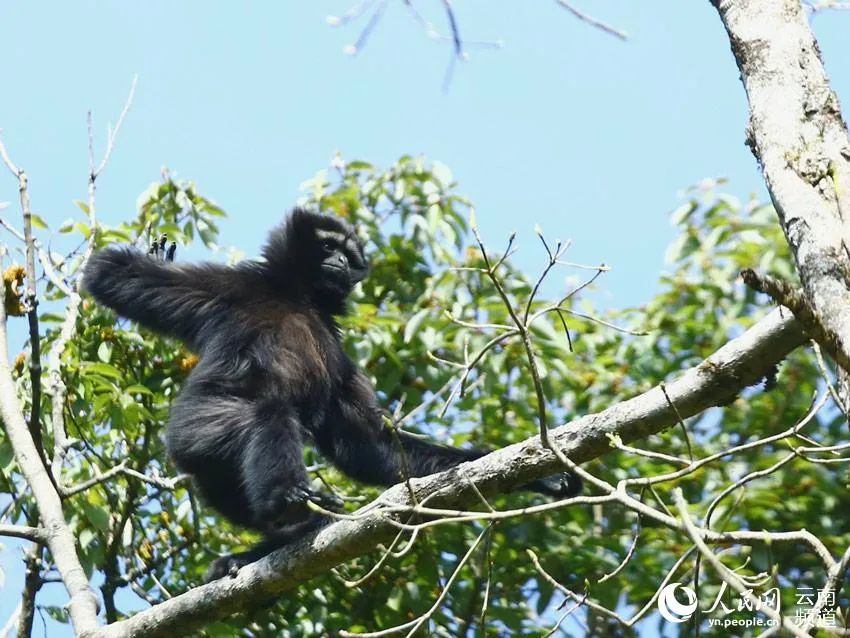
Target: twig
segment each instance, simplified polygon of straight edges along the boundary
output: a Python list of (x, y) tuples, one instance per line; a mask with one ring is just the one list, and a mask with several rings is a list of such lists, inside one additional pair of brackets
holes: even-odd
[(674, 488), (674, 499), (685, 529), (702, 556), (714, 569), (717, 574), (755, 608), (761, 607), (761, 611), (773, 620), (780, 624), (789, 632), (799, 638), (809, 638), (808, 632), (789, 619), (784, 617), (771, 607), (760, 605), (760, 601), (753, 595), (752, 590), (742, 583), (739, 577), (722, 563), (706, 544), (690, 516), (687, 510), (687, 506), (681, 488)]
[(92, 478), (75, 485), (61, 488), (60, 492), (63, 497), (69, 497), (82, 492), (94, 486), (105, 482), (117, 475), (123, 472), (126, 468), (126, 460), (102, 474), (98, 473)]
[(454, 582), (462, 569), (490, 529), (488, 525), (478, 536), (466, 553), (460, 560), (431, 607), (415, 620), (390, 628), (373, 632), (356, 632), (340, 631), (340, 635), (344, 638), (379, 638), (404, 632), (409, 629), (407, 638), (414, 636), (424, 623), (430, 619), (440, 606), (450, 590)]
[(638, 516), (632, 541), (624, 557), (617, 567), (610, 572), (603, 575), (597, 582), (600, 584), (614, 577), (622, 571), (630, 561), (635, 552), (640, 535), (641, 529), (640, 516)]
[[(109, 128), (107, 136), (107, 146), (101, 161), (96, 168), (91, 171), (90, 180), (92, 184), (105, 168), (110, 158), (114, 148), (114, 143), (120, 130), (125, 118), (129, 111), (132, 105), (137, 84), (138, 79), (138, 75), (134, 75), (129, 93), (127, 99), (116, 123), (114, 128)], [(89, 137), (90, 147), (90, 167), (93, 167), (93, 152), (92, 148), (93, 136), (90, 131)], [(89, 122), (91, 122), (91, 117), (89, 113)], [(94, 226), (92, 226), (92, 233), (94, 233)]]
[(548, 245), (542, 233), (538, 231), (537, 235), (546, 250), (548, 257), (548, 262), (536, 281), (528, 298), (523, 316), (523, 320), (527, 325), (534, 300), (541, 285), (551, 270), (556, 264), (558, 259), (569, 247), (569, 241), (562, 245), (559, 241), (553, 254)]
[(539, 428), (541, 443), (548, 448), (552, 448), (548, 435), (548, 427), (546, 414), (545, 397), (534, 350), (528, 330), (528, 326), (517, 314), (511, 301), (496, 274), (478, 230), (473, 210), (471, 214), (470, 227), (479, 246), (486, 268), (487, 275), (502, 300), (506, 310), (515, 325), (525, 349), (536, 397)]
[(528, 549), (526, 551), (535, 569), (548, 583), (571, 599), (622, 624), (626, 627), (631, 627), (635, 624), (648, 612), (652, 609), (660, 593), (669, 582), (682, 564), (688, 559), (696, 549), (692, 547), (685, 552), (668, 571), (665, 577), (652, 596), (645, 605), (636, 611), (630, 618), (626, 618), (614, 611), (590, 599), (587, 592), (582, 595), (577, 594), (560, 583), (555, 579), (542, 567), (537, 556), (532, 550)]
[(664, 383), (660, 383), (659, 386), (663, 393), (668, 404), (675, 413), (684, 437), (690, 461), (692, 463), (694, 459), (690, 438), (687, 428), (677, 408), (668, 395), (666, 387)]
[(533, 315), (529, 322), (529, 326), (541, 316), (550, 312), (557, 311), (566, 313), (572, 316), (578, 317), (631, 336), (647, 336), (651, 332), (643, 331), (634, 331), (617, 325), (596, 317), (575, 311), (569, 308), (564, 307), (560, 306), (552, 306), (542, 309)]
[(451, 0), (442, 0), (442, 2), (448, 21), (450, 27), (455, 56), (459, 58), (463, 58), (463, 42), (461, 38), (458, 24), (451, 4)]
[(388, 0), (382, 0), (375, 9), (364, 27), (361, 31), (355, 43), (346, 47), (345, 52), (350, 55), (355, 55), (361, 51), (371, 34), (379, 22), (387, 5)]
[(804, 417), (793, 426), (777, 434), (768, 436), (748, 443), (742, 444), (696, 460), (686, 467), (676, 471), (656, 476), (621, 480), (618, 486), (619, 490), (631, 485), (643, 486), (661, 483), (680, 478), (695, 471), (706, 464), (718, 459), (750, 449), (758, 447), (793, 436), (801, 429), (810, 423), (825, 403), (826, 395), (820, 399), (816, 401)]
[[(64, 424), (64, 410), (66, 391), (66, 386), (62, 376), (62, 356), (68, 343), (75, 333), (81, 298), (79, 291), (81, 281), (79, 275), (71, 287), (64, 318), (59, 334), (53, 343), (48, 358), (48, 372), (44, 391), (52, 397), (52, 409), (51, 414), (54, 442), (54, 448), (51, 469), (56, 481), (61, 484), (61, 470), (68, 447), (68, 442)], [(132, 104), (138, 77), (134, 77), (129, 94), (115, 127), (108, 132), (106, 151), (100, 163), (95, 167), (94, 152), (94, 140), (91, 113), (88, 114), (89, 158), (88, 203), (88, 217), (90, 232), (77, 270), (82, 273), (94, 250), (98, 230), (95, 204), (96, 180), (105, 168), (114, 148), (115, 139)]]
[(48, 464), (44, 453), (40, 420), (41, 406), (41, 356), (38, 311), (38, 300), (36, 286), (35, 259), (36, 248), (32, 232), (32, 214), (28, 191), (28, 178), (24, 171), (20, 170), (18, 175), (20, 199), (23, 218), (23, 226), (26, 250), (26, 276), (27, 282), (25, 299), (26, 303), (31, 352), (29, 368), (31, 385), (31, 407), (29, 423), (30, 432), (43, 463)]
[(10, 525), (2, 524), (0, 527), (0, 536), (5, 536), (19, 538), (41, 543), (45, 542), (47, 537), (46, 532), (43, 528), (23, 525)]
[(844, 415), (846, 420), (850, 421), (850, 416), (848, 413), (847, 407), (830, 379), (829, 373), (824, 360), (820, 347), (816, 341), (812, 339), (811, 343), (815, 356), (815, 361), (827, 388), (836, 405)]
[(850, 10), (850, 2), (843, 2), (835, 0), (816, 0), (812, 2), (804, 2), (804, 8), (810, 13), (815, 14), (820, 11), (827, 10)]
[(628, 36), (625, 32), (617, 29), (586, 14), (577, 9), (575, 6), (566, 0), (554, 0), (561, 6), (580, 20), (590, 25), (614, 36), (622, 40), (627, 40)]
[(6, 622), (0, 630), (0, 638), (7, 638), (17, 623), (18, 618), (21, 612), (21, 604), (20, 601), (9, 617)]
[(393, 550), (406, 533), (404, 530), (399, 530), (395, 537), (388, 547), (384, 550), (379, 560), (362, 576), (354, 580), (349, 580), (341, 577), (344, 585), (349, 588), (354, 588), (359, 586), (366, 582), (380, 570), (390, 556), (393, 556)]
[(690, 461), (666, 454), (650, 450), (643, 449), (632, 446), (625, 445), (619, 437), (612, 435), (609, 438), (612, 447), (627, 453), (662, 461), (670, 464), (688, 467), (694, 460)]
[[(25, 259), (26, 287), (24, 299), (27, 314), (31, 353), (29, 365), (31, 388), (31, 407), (28, 427), (42, 463), (47, 464), (43, 448), (43, 440), (40, 421), (41, 395), (41, 359), (35, 265), (36, 246), (32, 231), (32, 214), (28, 189), (28, 178), (26, 172), (11, 161), (4, 144), (0, 140), (0, 154), (6, 166), (18, 181), (19, 197), (23, 223), (23, 240), (25, 244)], [(3, 225), (17, 236), (17, 232), (4, 221)]]
[[(22, 242), (24, 242), (25, 238), (23, 233), (15, 228), (4, 218), (0, 218), (0, 225), (1, 225), (16, 238)], [(0, 147), (2, 147), (2, 141), (0, 141)]]

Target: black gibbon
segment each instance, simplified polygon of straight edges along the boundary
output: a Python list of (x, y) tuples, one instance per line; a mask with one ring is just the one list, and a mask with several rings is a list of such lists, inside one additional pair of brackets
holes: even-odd
[[(85, 271), (84, 286), (98, 302), (151, 329), (181, 339), (200, 356), (172, 407), (166, 438), (168, 452), (181, 470), (192, 475), (205, 501), (234, 523), (261, 532), (266, 540), (249, 551), (218, 558), (210, 567), (207, 579), (219, 578), (324, 524), (327, 519), (308, 508), (308, 500), (332, 509), (340, 507), (335, 497), (312, 490), (302, 456), (302, 445), (309, 441), (344, 473), (364, 483), (389, 486), (406, 478), (431, 474), (486, 455), (488, 450), (451, 448), (388, 429), (371, 383), (342, 350), (336, 316), (343, 315), (347, 296), (369, 270), (363, 248), (352, 227), (337, 217), (297, 209), (269, 235), (261, 260), (247, 260), (235, 265), (173, 263), (174, 245), (166, 250), (164, 238), (147, 253), (128, 247), (109, 247), (94, 254)], [(532, 482), (524, 488), (559, 498), (574, 495), (582, 488), (579, 478), (570, 473)]]

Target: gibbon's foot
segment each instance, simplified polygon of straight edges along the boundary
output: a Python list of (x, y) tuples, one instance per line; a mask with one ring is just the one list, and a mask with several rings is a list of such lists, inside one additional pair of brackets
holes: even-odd
[(240, 569), (257, 559), (251, 556), (252, 552), (243, 552), (217, 558), (209, 566), (204, 576), (204, 582), (208, 583), (226, 576), (235, 577)]
[(176, 252), (176, 242), (172, 242), (166, 249), (167, 239), (167, 234), (162, 234), (159, 239), (153, 241), (147, 254), (159, 259), (170, 262), (174, 261), (174, 257)]
[(531, 483), (523, 487), (539, 493), (557, 498), (568, 498), (579, 495), (583, 488), (583, 481), (579, 476), (570, 472), (565, 472), (560, 474), (549, 476)]
[(258, 518), (261, 525), (270, 531), (277, 530), (284, 526), (299, 523), (309, 518), (314, 513), (307, 504), (309, 500), (326, 510), (339, 511), (343, 510), (343, 502), (335, 496), (321, 492), (316, 492), (306, 487), (300, 486), (288, 486), (273, 489), (263, 501), (258, 513)]
[(299, 540), (309, 533), (333, 522), (329, 517), (312, 512), (309, 518), (296, 524), (288, 525), (268, 533), (263, 541), (247, 551), (223, 556), (216, 559), (209, 566), (204, 577), (204, 582), (207, 583), (226, 576), (235, 577), (241, 568), (264, 557), (274, 551)]
[(320, 492), (314, 492), (310, 500), (314, 503), (327, 510), (334, 512), (344, 512), (344, 504), (343, 500), (332, 493)]

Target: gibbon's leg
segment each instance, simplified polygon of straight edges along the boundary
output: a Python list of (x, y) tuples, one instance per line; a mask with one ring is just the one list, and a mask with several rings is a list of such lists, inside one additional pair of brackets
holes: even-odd
[(306, 502), (312, 501), (333, 512), (342, 508), (342, 502), (330, 495), (313, 491), (310, 487), (302, 456), (303, 441), (299, 422), (288, 410), (275, 405), (258, 408), (256, 415), (247, 422), (243, 421), (239, 426), (246, 436), (241, 458), (241, 483), (244, 491), (242, 495), (251, 518), (249, 525), (262, 531), (265, 539), (249, 550), (220, 557), (212, 562), (205, 576), (206, 582), (228, 575), (234, 576), (240, 568), (265, 556), (274, 550), (296, 541), (308, 533), (331, 521), (330, 517), (311, 511)]
[(290, 411), (279, 406), (269, 406), (259, 409), (253, 423), (247, 425), (248, 438), (242, 459), (242, 477), (246, 497), (253, 514), (255, 527), (267, 535), (275, 534), (284, 526), (305, 521), (311, 518), (312, 513), (306, 502), (312, 501), (328, 509), (337, 509), (341, 504), (335, 497), (311, 490), (303, 460), (303, 442), (300, 423)]

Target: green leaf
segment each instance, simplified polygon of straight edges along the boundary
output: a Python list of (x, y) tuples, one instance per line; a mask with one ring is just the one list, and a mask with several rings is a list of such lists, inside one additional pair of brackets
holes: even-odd
[(670, 215), (672, 224), (676, 226), (680, 225), (688, 219), (697, 208), (696, 202), (692, 201), (689, 201), (675, 209)]
[(110, 516), (108, 511), (104, 508), (93, 504), (87, 501), (83, 501), (81, 505), (86, 517), (95, 528), (104, 533), (108, 531), (109, 527), (109, 520)]
[(90, 227), (86, 224), (82, 222), (78, 222), (74, 225), (74, 229), (82, 235), (85, 239), (89, 238), (91, 231)]
[(86, 528), (81, 531), (79, 535), (79, 544), (82, 549), (86, 549), (96, 537), (96, 533), (92, 529)]
[(346, 166), (348, 170), (360, 171), (365, 170), (373, 170), (374, 166), (367, 162), (359, 160), (353, 160), (348, 162)]
[(103, 342), (98, 346), (97, 353), (98, 357), (102, 362), (107, 363), (110, 361), (113, 348), (111, 344), (107, 342)]
[(124, 379), (124, 374), (119, 369), (112, 365), (105, 363), (86, 363), (83, 370), (87, 373), (94, 373), (116, 379)]
[(44, 230), (48, 230), (49, 228), (48, 224), (44, 221), (42, 217), (32, 212), (31, 216), (31, 220), (32, 226)]
[(137, 384), (133, 384), (125, 388), (125, 392), (129, 394), (138, 394), (153, 395), (153, 392), (147, 387), (143, 385)]
[(417, 332), (424, 319), (430, 314), (430, 310), (428, 308), (421, 310), (415, 314), (409, 319), (405, 326), (403, 340), (406, 343), (410, 343), (413, 337)]

